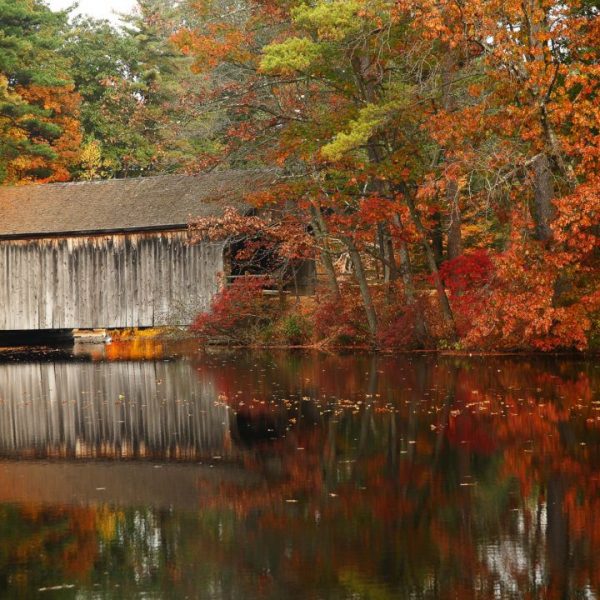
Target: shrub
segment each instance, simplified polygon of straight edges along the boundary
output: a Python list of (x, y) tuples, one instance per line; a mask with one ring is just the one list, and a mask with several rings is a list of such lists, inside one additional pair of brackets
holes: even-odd
[(299, 345), (307, 343), (310, 339), (311, 335), (311, 328), (310, 324), (304, 316), (296, 314), (290, 314), (283, 318), (280, 324), (280, 328), (283, 339), (285, 342), (293, 345)]
[(600, 304), (600, 292), (594, 291), (595, 281), (589, 279), (584, 266), (557, 246), (549, 250), (536, 240), (523, 239), (515, 235), (508, 249), (493, 256), (493, 268), (477, 278), (472, 278), (464, 292), (453, 294), (452, 299), (456, 314), (462, 316), (462, 323), (466, 326), (460, 331), (464, 347), (469, 348), (514, 350), (520, 349), (548, 351), (560, 349), (572, 349), (583, 350), (588, 346), (593, 314)]
[[(428, 293), (418, 293), (414, 305), (407, 305), (403, 283), (400, 279), (380, 288), (373, 295), (379, 321), (379, 328), (377, 338), (377, 345), (384, 350), (411, 349), (423, 348), (431, 345), (433, 341), (443, 335), (445, 328), (439, 316), (435, 295)], [(419, 321), (422, 327), (416, 327)]]
[(336, 345), (358, 345), (371, 342), (364, 308), (357, 287), (347, 285), (342, 287), (340, 297), (330, 296), (325, 296), (319, 299), (313, 318), (314, 331), (319, 340), (326, 340)]
[(444, 285), (450, 290), (453, 295), (458, 295), (471, 292), (484, 286), (490, 281), (494, 267), (491, 258), (486, 250), (477, 250), (464, 254), (443, 263), (440, 267), (439, 273)]
[(415, 327), (416, 309), (412, 307), (399, 307), (396, 312), (395, 316), (380, 324), (377, 340), (379, 346), (384, 349), (404, 349), (416, 347), (418, 344), (415, 333)]
[(490, 286), (495, 270), (491, 258), (486, 250), (475, 250), (448, 261), (441, 265), (439, 273), (445, 287), (449, 290), (459, 336), (465, 336), (472, 327), (474, 320), (485, 310)]
[(585, 349), (588, 344), (588, 336), (591, 326), (589, 306), (593, 307), (593, 299), (588, 306), (585, 295), (574, 302), (568, 295), (558, 292), (561, 285), (561, 276), (565, 275), (570, 287), (576, 283), (577, 279), (572, 279), (567, 270), (552, 269), (547, 262), (553, 259), (539, 243), (530, 241), (515, 245), (494, 257), (495, 273), (493, 280), (479, 301), (480, 309), (474, 311), (470, 326), (463, 338), (465, 346), (487, 349), (526, 350), (550, 351), (560, 349)]
[(247, 344), (255, 342), (260, 336), (260, 331), (275, 321), (278, 315), (277, 303), (272, 302), (268, 297), (263, 294), (263, 289), (269, 282), (268, 278), (256, 277), (242, 277), (237, 279), (229, 286), (222, 289), (214, 299), (208, 312), (200, 313), (191, 326), (191, 330), (204, 340), (217, 338), (232, 342)]

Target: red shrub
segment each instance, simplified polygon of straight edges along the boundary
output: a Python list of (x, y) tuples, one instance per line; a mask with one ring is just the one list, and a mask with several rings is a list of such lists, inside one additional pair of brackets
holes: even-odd
[(415, 322), (416, 316), (416, 308), (406, 306), (402, 307), (397, 307), (395, 317), (386, 322), (380, 323), (380, 326), (377, 338), (378, 344), (382, 349), (406, 349), (415, 347), (420, 344), (416, 339)]
[(235, 280), (230, 286), (223, 288), (213, 300), (210, 311), (199, 314), (190, 329), (195, 332), (203, 339), (214, 338), (225, 338), (230, 341), (245, 343), (252, 342), (258, 330), (272, 322), (275, 316), (274, 304), (264, 295), (263, 290), (269, 282), (268, 278), (258, 277), (242, 277)]
[(335, 344), (346, 345), (353, 345), (366, 343), (369, 339), (369, 334), (365, 312), (358, 289), (354, 286), (346, 285), (341, 288), (340, 297), (326, 296), (320, 299), (313, 315), (313, 329), (319, 340), (329, 340)]
[(508, 250), (494, 256), (495, 272), (492, 282), (481, 296), (485, 302), (480, 310), (473, 314), (470, 327), (463, 339), (466, 347), (501, 349), (522, 349), (548, 351), (559, 349), (586, 349), (588, 342), (587, 336), (592, 326), (591, 319), (600, 299), (586, 294), (595, 284), (581, 268), (580, 262), (571, 267), (560, 248), (554, 247), (549, 250), (535, 240), (515, 240)]
[(469, 293), (486, 285), (490, 280), (493, 273), (494, 267), (487, 250), (480, 249), (460, 256), (451, 260), (444, 262), (439, 269), (440, 276), (445, 286), (454, 295)]
[(440, 275), (445, 287), (449, 290), (452, 307), (454, 311), (459, 335), (464, 335), (469, 329), (474, 319), (481, 311), (485, 310), (486, 291), (490, 284), (494, 275), (494, 264), (486, 250), (476, 250), (443, 263), (440, 268)]
[[(397, 281), (387, 286), (372, 286), (371, 293), (378, 320), (378, 333), (375, 342), (382, 349), (403, 349), (421, 347), (428, 340), (418, 339), (415, 325), (417, 317), (429, 320), (428, 298), (420, 298), (417, 305), (411, 307), (406, 305), (401, 281)], [(372, 343), (364, 308), (358, 287), (346, 284), (342, 288), (340, 298), (326, 297), (319, 301), (313, 315), (313, 329), (319, 339), (326, 340), (339, 345), (363, 345)]]

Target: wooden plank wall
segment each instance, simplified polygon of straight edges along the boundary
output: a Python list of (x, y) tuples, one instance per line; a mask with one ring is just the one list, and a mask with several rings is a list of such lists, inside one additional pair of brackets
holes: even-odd
[(158, 233), (144, 233), (27, 240), (0, 240), (0, 331), (90, 328), (148, 327), (172, 324), (189, 324), (197, 311), (208, 307), (219, 286), (219, 275), (223, 270), (223, 245), (214, 243), (188, 245), (186, 231)]

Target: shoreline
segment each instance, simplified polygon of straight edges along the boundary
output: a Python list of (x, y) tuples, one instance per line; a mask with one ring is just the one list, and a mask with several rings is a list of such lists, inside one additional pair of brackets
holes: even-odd
[[(99, 349), (106, 348), (117, 345), (128, 347), (136, 344), (163, 345), (165, 357), (172, 354), (180, 355), (182, 349), (198, 352), (217, 351), (255, 351), (318, 352), (331, 355), (366, 354), (387, 357), (401, 356), (434, 355), (443, 357), (474, 358), (522, 356), (549, 357), (600, 358), (600, 352), (596, 350), (581, 351), (573, 350), (558, 351), (512, 350), (460, 350), (438, 349), (378, 349), (367, 345), (353, 346), (331, 346), (319, 344), (291, 345), (280, 344), (266, 345), (218, 344), (213, 343), (201, 344), (197, 338), (187, 336), (177, 339), (166, 336), (149, 337), (145, 336), (134, 336), (105, 343), (68, 343), (0, 346), (0, 361), (11, 360), (82, 360), (93, 357)], [(194, 344), (195, 348), (189, 348), (190, 344)]]

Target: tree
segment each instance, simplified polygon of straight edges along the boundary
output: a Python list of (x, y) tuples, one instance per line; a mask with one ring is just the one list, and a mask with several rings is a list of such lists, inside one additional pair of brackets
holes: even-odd
[(80, 99), (74, 88), (69, 76), (68, 64), (57, 51), (66, 27), (66, 14), (51, 12), (41, 1), (2, 0), (0, 7), (0, 181), (14, 183), (30, 181), (52, 181), (69, 179), (69, 167), (75, 162), (81, 140), (78, 119)]
[[(473, 203), (491, 205), (507, 227), (499, 241), (503, 251), (494, 258), (497, 268), (494, 280), (485, 292), (485, 310), (476, 317), (468, 343), (537, 348), (585, 347), (594, 314), (599, 310), (598, 262), (592, 249), (600, 243), (591, 223), (597, 210), (598, 170), (598, 151), (600, 140), (596, 126), (598, 82), (598, 71), (591, 50), (597, 43), (597, 10), (578, 1), (564, 3), (535, 1), (526, 3), (508, 2), (464, 3), (459, 10), (451, 3), (440, 3), (437, 17), (442, 40), (452, 47), (472, 48), (484, 76), (469, 89), (472, 100), (452, 114), (434, 115), (431, 130), (440, 145), (449, 148), (450, 156), (462, 164), (462, 179), (468, 181)], [(423, 25), (431, 20), (427, 1), (419, 4)], [(441, 15), (454, 15), (441, 23)]]
[[(184, 28), (174, 36), (181, 49), (195, 59), (194, 67), (211, 79), (211, 108), (222, 113), (223, 164), (278, 163), (284, 181), (296, 181), (295, 201), (313, 227), (326, 265), (333, 249), (348, 252), (372, 337), (382, 328), (374, 296), (374, 282), (388, 286), (400, 278), (404, 305), (419, 306), (415, 275), (428, 270), (448, 340), (456, 341), (455, 307), (460, 300), (449, 298), (438, 270), (442, 261), (458, 259), (465, 249), (491, 248), (494, 278), (481, 287), (483, 311), (469, 333), (463, 330), (467, 343), (533, 347), (584, 347), (598, 302), (597, 234), (581, 203), (598, 189), (597, 70), (597, 8), (582, 2), (434, 2), (432, 0), (272, 2), (241, 3), (229, 16), (220, 1), (195, 4), (198, 25)], [(567, 242), (573, 218), (582, 226), (579, 246)], [(423, 310), (414, 311), (420, 339), (428, 336)], [(398, 296), (390, 291), (388, 303)]]
[[(185, 18), (175, 0), (140, 0), (132, 14), (124, 16), (124, 28), (116, 28), (106, 21), (80, 18), (76, 19), (66, 44), (65, 53), (71, 63), (75, 83), (83, 98), (82, 122), (88, 144), (99, 143), (105, 176), (119, 177), (145, 175), (195, 169), (198, 154), (206, 143), (206, 132), (210, 125), (206, 120), (197, 117), (197, 108), (204, 84), (190, 69), (190, 60), (184, 57), (168, 39)], [(80, 176), (84, 176), (85, 168), (82, 164)]]
[[(304, 195), (313, 220), (326, 225), (315, 229), (337, 239), (346, 249), (352, 261), (372, 336), (377, 335), (378, 319), (369, 288), (365, 251), (370, 251), (381, 264), (385, 281), (394, 280), (402, 272), (408, 302), (413, 302), (412, 271), (406, 249), (400, 251), (401, 269), (397, 267), (395, 249), (404, 245), (408, 234), (402, 225), (403, 219), (414, 226), (429, 259), (433, 253), (416, 208), (409, 211), (402, 198), (409, 190), (401, 176), (406, 170), (401, 161), (414, 154), (414, 144), (407, 145), (398, 133), (400, 123), (394, 122), (410, 103), (414, 93), (411, 82), (402, 78), (404, 66), (400, 59), (407, 22), (395, 13), (392, 2), (379, 2), (364, 8), (360, 2), (319, 2), (314, 5), (247, 5), (245, 14), (212, 26), (217, 41), (198, 30), (181, 31), (176, 38), (182, 49), (196, 57), (196, 67), (219, 73), (218, 101), (230, 118), (229, 162), (245, 161), (250, 149), (265, 161), (274, 160), (305, 181)], [(442, 309), (451, 335), (454, 320), (443, 287), (437, 285)], [(267, 36), (266, 21), (278, 23), (271, 36)], [(409, 116), (402, 125), (410, 129), (416, 126)], [(437, 278), (436, 264), (428, 261)]]

